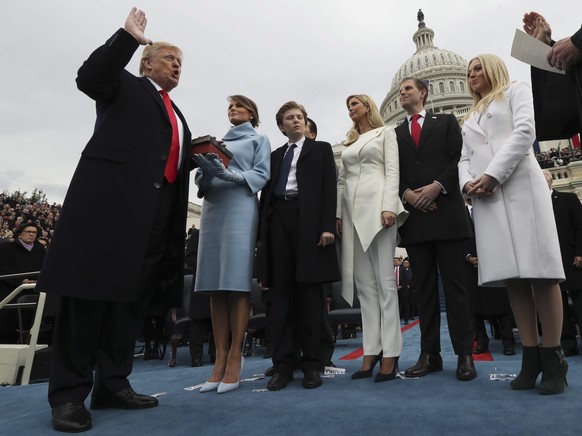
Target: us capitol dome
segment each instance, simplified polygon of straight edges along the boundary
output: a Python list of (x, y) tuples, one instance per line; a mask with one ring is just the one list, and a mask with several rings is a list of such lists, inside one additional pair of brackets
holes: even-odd
[(407, 114), (401, 107), (399, 101), (399, 93), (400, 83), (405, 77), (414, 76), (429, 83), (429, 95), (425, 106), (428, 111), (436, 113), (453, 113), (460, 121), (468, 111), (472, 104), (472, 99), (467, 90), (466, 76), (467, 66), (467, 61), (457, 54), (448, 50), (440, 49), (434, 45), (434, 31), (426, 26), (423, 13), (420, 9), (417, 14), (418, 28), (412, 38), (416, 46), (416, 51), (409, 59), (404, 62), (393, 78), (391, 88), (380, 107), (380, 112), (386, 124), (400, 124)]

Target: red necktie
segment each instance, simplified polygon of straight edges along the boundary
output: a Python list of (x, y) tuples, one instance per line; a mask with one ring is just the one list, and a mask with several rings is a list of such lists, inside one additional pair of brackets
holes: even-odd
[(178, 124), (168, 93), (164, 90), (160, 90), (172, 127), (172, 138), (169, 155), (164, 173), (165, 178), (172, 184), (177, 179), (177, 168), (179, 157), (179, 152), (180, 148), (179, 141)]
[(411, 133), (412, 139), (418, 149), (419, 141), (420, 141), (421, 127), (419, 123), (418, 122), (419, 117), (420, 119), (420, 114), (416, 114), (411, 117)]
[(399, 267), (395, 267), (395, 272), (396, 286), (400, 285), (399, 284)]

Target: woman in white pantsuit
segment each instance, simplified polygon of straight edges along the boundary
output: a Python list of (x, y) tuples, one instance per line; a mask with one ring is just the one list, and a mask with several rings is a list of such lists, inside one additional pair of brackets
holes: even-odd
[(380, 370), (375, 381), (393, 380), (397, 371), (397, 360), (402, 348), (402, 339), (400, 330), (398, 298), (393, 265), (389, 260), (393, 259), (397, 240), (397, 229), (404, 221), (407, 214), (398, 195), (399, 183), (399, 168), (398, 147), (394, 130), (385, 126), (374, 101), (367, 95), (352, 95), (346, 99), (350, 117), (354, 123), (345, 143), (347, 147), (343, 153), (338, 184), (337, 231), (341, 238), (342, 295), (349, 303), (353, 304), (354, 282), (357, 289), (362, 312), (364, 356), (362, 368), (352, 375), (353, 379), (370, 377), (375, 365), (381, 360)]
[[(523, 349), (521, 373), (510, 385), (515, 389), (532, 389), (541, 371), (542, 377), (538, 390), (546, 395), (563, 392), (567, 367), (560, 344), (563, 311), (559, 283), (564, 277), (550, 194), (542, 171), (534, 156), (533, 144), (535, 139), (534, 116), (531, 89), (522, 82), (510, 83), (506, 67), (498, 56), (485, 54), (476, 57), (469, 62), (467, 78), (474, 104), (466, 118), (462, 129), (463, 139), (462, 155), (459, 164), (459, 178), (461, 190), (472, 197), (477, 250), (479, 261), (479, 286), (506, 286), (522, 341)], [(538, 335), (537, 314), (543, 330), (543, 346)]]

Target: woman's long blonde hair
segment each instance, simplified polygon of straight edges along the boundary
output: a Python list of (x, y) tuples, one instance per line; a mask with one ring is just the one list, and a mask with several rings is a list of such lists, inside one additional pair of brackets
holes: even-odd
[(481, 64), (486, 82), (491, 86), (491, 92), (484, 97), (474, 91), (471, 86), (469, 78), (467, 73), (467, 86), (470, 94), (473, 99), (473, 104), (465, 118), (466, 119), (474, 112), (484, 112), (492, 101), (505, 98), (504, 93), (510, 83), (509, 74), (506, 65), (499, 56), (492, 54), (481, 54), (470, 60), (468, 64), (467, 71), (474, 60), (479, 60)]
[[(376, 104), (370, 96), (363, 94), (351, 95), (346, 98), (346, 104), (349, 110), (349, 101), (353, 98), (358, 99), (368, 110), (367, 116), (369, 124), (373, 129), (384, 126), (384, 123)], [(353, 122), (353, 126), (347, 133), (347, 139), (343, 143), (344, 146), (348, 146), (357, 141), (360, 135), (360, 131), (356, 122)]]

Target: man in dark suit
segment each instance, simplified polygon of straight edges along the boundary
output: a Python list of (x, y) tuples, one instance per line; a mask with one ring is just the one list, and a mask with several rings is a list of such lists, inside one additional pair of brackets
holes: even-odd
[[(576, 194), (555, 191), (551, 187), (553, 182), (552, 175), (548, 170), (543, 170), (550, 189), (562, 259), (566, 280), (560, 283), (564, 310), (563, 325), (561, 340), (565, 355), (570, 356), (578, 353), (576, 334), (576, 326), (573, 320), (574, 316), (578, 323), (578, 327), (582, 329), (582, 205)], [(571, 313), (568, 296), (572, 299), (575, 314)]]
[(552, 47), (547, 54), (547, 60), (549, 65), (565, 71), (566, 75), (557, 74), (533, 67), (531, 69), (532, 88), (535, 114), (536, 136), (539, 141), (570, 138), (574, 135), (582, 133), (582, 27), (571, 36), (558, 41), (552, 40), (552, 30), (548, 22), (539, 13), (532, 11), (523, 15), (523, 27), (525, 32)]
[[(333, 295), (332, 283), (324, 283), (323, 285), (325, 300), (324, 309), (322, 315), (320, 338), (321, 343), (322, 361), (323, 366), (322, 371), (324, 371), (326, 366), (334, 367), (332, 360), (335, 347), (334, 338), (331, 329), (329, 317), (329, 308)], [(307, 118), (305, 133), (305, 137), (315, 141), (318, 133), (317, 125), (313, 119)], [(323, 142), (319, 142), (323, 144), (328, 144)]]
[[(492, 326), (496, 326), (496, 333), (500, 336), (503, 346), (503, 355), (515, 355), (515, 340), (513, 335), (512, 322), (513, 315), (510, 304), (507, 289), (502, 287), (484, 287), (478, 286), (478, 258), (474, 236), (467, 240), (465, 257), (469, 280), (470, 298), (473, 318), (474, 334), (477, 345), (473, 352), (475, 354), (481, 354), (489, 352), (489, 339), (484, 320), (489, 319)], [(470, 200), (467, 199), (467, 212), (473, 235), (474, 235), (474, 225)]]
[(305, 138), (305, 131), (307, 115), (303, 106), (291, 101), (284, 104), (275, 115), (279, 130), (290, 140), (286, 144), (274, 151), (271, 156), (271, 179), (264, 188), (261, 196), (258, 265), (258, 277), (263, 287), (271, 288), (272, 304), (269, 313), (272, 331), (274, 374), (266, 388), (273, 391), (284, 389), (293, 378), (293, 371), (296, 361), (294, 350), (294, 335), (298, 335), (302, 353), (299, 365), (304, 373), (303, 386), (308, 389), (321, 386), (322, 353), (320, 347), (320, 330), (325, 298), (322, 283), (337, 281), (340, 277), (334, 242), (336, 198), (336, 169), (330, 144)]
[[(93, 134), (84, 150), (68, 190), (59, 224), (46, 257), (36, 290), (61, 295), (61, 310), (56, 322), (49, 390), (49, 397), (55, 431), (78, 432), (91, 429), (91, 417), (83, 402), (93, 388), (91, 409), (113, 408), (138, 409), (157, 406), (157, 399), (133, 392), (127, 378), (131, 372), (136, 334), (148, 303), (155, 295), (164, 294), (169, 305), (179, 307), (182, 298), (184, 245), (190, 165), (190, 134), (184, 117), (171, 102), (167, 93), (177, 86), (180, 78), (182, 53), (178, 48), (166, 43), (153, 43), (145, 37), (146, 18), (144, 12), (133, 8), (124, 25), (107, 42), (92, 53), (78, 71), (77, 85), (80, 90), (96, 101), (97, 118)], [(147, 45), (141, 58), (139, 79), (124, 69), (140, 44)], [(88, 235), (92, 236), (90, 245), (82, 243)], [(115, 215), (103, 213), (109, 210), (118, 211)]]
[[(406, 326), (411, 318), (411, 310), (414, 288), (412, 274), (412, 270), (410, 267), (410, 261), (406, 257), (398, 267), (398, 280), (397, 285), (400, 309), (400, 315)], [(395, 263), (397, 258), (394, 258)]]
[(399, 148), (400, 174), (400, 195), (410, 215), (405, 224), (400, 228), (401, 246), (405, 247), (415, 268), (415, 283), (418, 294), (419, 316), (421, 332), (421, 353), (417, 364), (406, 370), (405, 374), (411, 376), (424, 376), (430, 372), (442, 370), (442, 360), (440, 356), (440, 312), (437, 281), (437, 274), (440, 269), (446, 300), (447, 319), (453, 348), (458, 357), (456, 377), (461, 380), (471, 380), (477, 376), (472, 357), (473, 332), (467, 278), (464, 272), (464, 250), (463, 241), (471, 237), (471, 231), (459, 186), (457, 165), (461, 154), (462, 139), (459, 125), (454, 115), (428, 113), (423, 109), (429, 92), (427, 84), (416, 78), (405, 78), (400, 85), (400, 104), (407, 111), (408, 117), (396, 130)]

